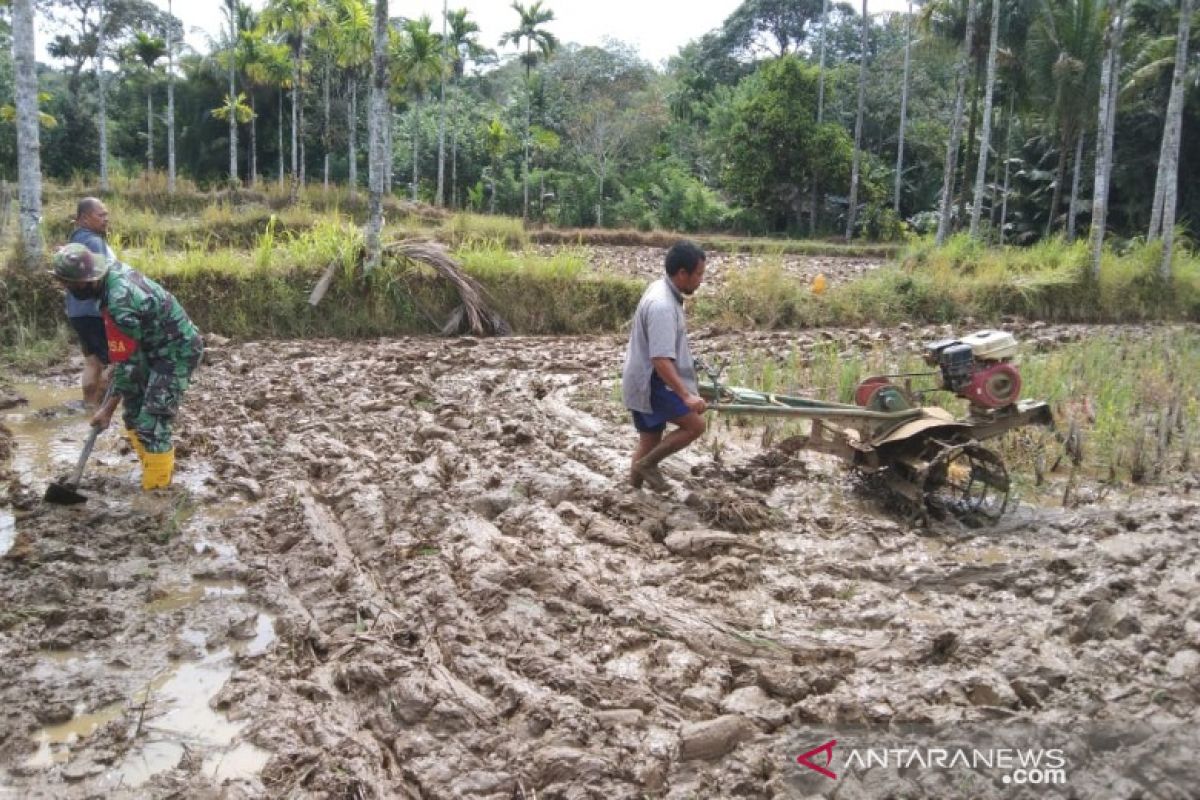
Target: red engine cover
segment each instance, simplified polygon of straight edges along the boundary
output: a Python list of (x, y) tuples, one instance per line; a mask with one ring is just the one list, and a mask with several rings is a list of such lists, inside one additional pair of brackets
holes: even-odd
[(969, 383), (960, 392), (961, 396), (978, 406), (986, 408), (1000, 408), (1014, 404), (1019, 399), (1022, 384), (1019, 371), (1009, 363), (1001, 363), (978, 371), (973, 374)]

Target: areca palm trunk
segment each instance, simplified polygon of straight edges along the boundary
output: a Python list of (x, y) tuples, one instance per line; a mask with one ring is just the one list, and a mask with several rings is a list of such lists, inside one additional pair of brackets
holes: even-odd
[(349, 194), (351, 198), (356, 197), (357, 185), (357, 162), (356, 139), (357, 103), (357, 81), (355, 76), (351, 75), (349, 80), (350, 86), (350, 101), (348, 105), (347, 123), (348, 139), (348, 174)]
[(965, 40), (956, 70), (956, 96), (944, 167), (939, 219), (935, 240), (937, 245), (943, 244), (948, 233), (953, 202), (954, 177), (956, 173), (959, 144), (962, 134), (966, 84), (970, 56), (973, 46), (973, 37), (976, 6), (975, 0), (968, 0)]
[(999, 242), (1002, 246), (1005, 241), (1005, 233), (1007, 218), (1007, 209), (1010, 186), (1010, 163), (1012, 126), (1015, 103), (1015, 94), (1010, 96), (1005, 135), (1004, 175), (1002, 193), (1002, 200), (999, 224)]
[(299, 112), (299, 104), (298, 99), (300, 87), (300, 74), (299, 55), (293, 52), (293, 73), (291, 95), (291, 115), (292, 119), (291, 136), (291, 147), (292, 199), (295, 200), (298, 194), (299, 168), (298, 128)]
[(1077, 139), (1073, 167), (1072, 185), (1069, 203), (1067, 231), (1067, 241), (1074, 241), (1076, 234), (1076, 209), (1079, 191), (1085, 134), (1081, 130), (1077, 135)]
[(911, 58), (912, 0), (908, 2), (908, 15), (906, 21), (906, 33), (904, 57), (901, 101), (894, 189), (893, 210), (898, 216), (900, 211), (904, 150)]
[[(438, 153), (438, 165), (437, 182), (436, 205), (440, 207), (445, 205), (444, 183), (445, 165), (446, 106), (446, 90), (445, 69), (441, 69), (440, 83)], [(442, 39), (443, 55), (446, 41), (447, 9), (447, 1), (443, 0), (442, 29)]]
[(230, 16), (231, 45), (229, 75), (229, 167), (230, 189), (238, 182), (237, 133), (237, 107), (236, 80), (237, 42), (238, 37), (237, 24), (237, 0), (226, 0)]
[(523, 205), (522, 220), (528, 220), (529, 194), (530, 135), (531, 129), (531, 116), (532, 88), (529, 73), (527, 68), (526, 87), (526, 103), (523, 172)]
[[(168, 71), (167, 120), (168, 175), (167, 180), (168, 194), (174, 194), (176, 183), (175, 123), (174, 81), (173, 58), (173, 41), (172, 36), (173, 26), (168, 25), (167, 42)], [(173, 18), (173, 0), (168, 0), (168, 16)]]
[(419, 171), (419, 151), (418, 147), (419, 127), (419, 106), (415, 102), (412, 109), (412, 179), (411, 196), (412, 202), (416, 203), (418, 199)]
[(148, 171), (152, 173), (154, 168), (153, 155), (153, 119), (152, 92), (150, 88), (147, 89), (147, 155)]
[(393, 115), (389, 109), (384, 129), (384, 137), (386, 152), (386, 176), (385, 181), (386, 191), (389, 195), (393, 192), (394, 170), (394, 129), (395, 121)]
[[(1167, 110), (1164, 120), (1164, 132), (1160, 147), (1160, 154), (1152, 203), (1150, 227), (1148, 233), (1148, 240), (1156, 239), (1163, 234), (1163, 213), (1169, 153), (1173, 146), (1171, 140), (1174, 134), (1173, 121), (1177, 105), (1182, 106), (1182, 91), (1177, 102), (1176, 85), (1179, 76), (1178, 67), (1173, 74)], [(1176, 65), (1178, 65), (1181, 51), (1186, 53), (1186, 42), (1181, 42), (1177, 36), (1176, 57)], [(1181, 28), (1184, 23), (1181, 18)]]
[(993, 103), (997, 61), (1000, 0), (991, 0), (992, 4), (991, 25), (983, 116), (983, 125), (970, 221), (970, 235), (973, 239), (978, 237), (991, 137)]
[(302, 83), (303, 71), (298, 67), (303, 54), (303, 39), (302, 35), (299, 39), (299, 44), (296, 57), (297, 61), (297, 92), (300, 99), (298, 114), (298, 130), (296, 134), (299, 153), (298, 163), (299, 167), (298, 180), (300, 186), (306, 186), (306, 179), (307, 175), (306, 166), (305, 117), (303, 101), (303, 88)]
[(451, 133), (451, 207), (458, 208), (457, 189), (457, 130)]
[(278, 126), (277, 130), (278, 138), (278, 185), (282, 188), (285, 178), (285, 172), (284, 129), (284, 96), (282, 84), (281, 84), (278, 91)]
[(1181, 0), (1174, 71), (1160, 160), (1159, 177), (1162, 183), (1163, 191), (1160, 231), (1163, 241), (1163, 256), (1159, 272), (1162, 281), (1169, 281), (1172, 277), (1172, 263), (1174, 232), (1178, 186), (1178, 167), (1181, 136), (1183, 105), (1183, 86), (1187, 65), (1187, 53), (1193, 0)]
[[(1066, 174), (1067, 152), (1070, 145), (1069, 133), (1067, 126), (1062, 126), (1059, 137), (1059, 155), (1055, 173), (1055, 178), (1045, 236), (1048, 237), (1052, 234), (1059, 207), (1061, 203), (1062, 189)], [(1061, 104), (1062, 99), (1060, 91), (1059, 100)]]
[(99, 22), (97, 31), (96, 64), (98, 87), (99, 114), (100, 118), (99, 127), (100, 173), (99, 179), (101, 190), (107, 191), (109, 187), (108, 176), (107, 106), (106, 101), (106, 82), (104, 72), (105, 26), (105, 7), (104, 0), (99, 1)]
[(251, 187), (257, 187), (257, 117), (255, 97), (252, 89), (249, 94), (251, 112), (250, 127), (250, 136), (249, 159), (248, 158), (250, 183)]
[(15, 100), (16, 114), (19, 226), (21, 253), (25, 267), (35, 269), (43, 258), (43, 242), (40, 228), (42, 187), (41, 183), (38, 105), (38, 91), (33, 0), (12, 0), (12, 51), (15, 69)]
[[(823, 121), (825, 76), (826, 30), (827, 25), (829, 0), (823, 0), (819, 49), (817, 121), (818, 127)], [(818, 223), (818, 213), (820, 193), (819, 176), (814, 172), (812, 179), (810, 214), (810, 235), (815, 235)]]
[(868, 5), (867, 0), (862, 0), (862, 16), (861, 47), (854, 149), (852, 161), (852, 170), (845, 237), (848, 242), (852, 237), (856, 218), (863, 126), (867, 69), (869, 24)]
[(1101, 75), (1101, 92), (1098, 115), (1094, 186), (1090, 236), (1091, 256), (1090, 273), (1094, 281), (1099, 278), (1108, 204), (1109, 179), (1111, 175), (1116, 101), (1120, 70), (1120, 51), (1126, 0), (1109, 0), (1108, 5), (1110, 19), (1105, 38), (1107, 47)]
[(330, 172), (330, 146), (331, 142), (330, 127), (330, 77), (328, 63), (327, 61), (325, 67), (323, 94), (324, 106), (323, 152), (323, 188), (327, 192), (329, 188)]
[(379, 266), (382, 256), (381, 234), (383, 223), (382, 203), (387, 171), (384, 149), (384, 130), (389, 121), (387, 89), (388, 71), (388, 0), (375, 0), (375, 9), (370, 100), (370, 111), (368, 117), (369, 159), (369, 188), (368, 219), (365, 232), (366, 248), (365, 270), (369, 271)]

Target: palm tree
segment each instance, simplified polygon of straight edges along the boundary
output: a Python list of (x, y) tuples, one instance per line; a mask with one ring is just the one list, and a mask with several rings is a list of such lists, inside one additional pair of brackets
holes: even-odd
[(1106, 55), (1102, 64), (1100, 96), (1098, 115), (1093, 204), (1090, 233), (1092, 258), (1090, 274), (1093, 280), (1098, 280), (1099, 275), (1108, 206), (1109, 180), (1111, 176), (1116, 105), (1120, 72), (1121, 42), (1123, 32), (1126, 0), (1108, 0), (1108, 23), (1105, 35)]
[(106, 84), (104, 66), (106, 39), (105, 38), (105, 27), (106, 15), (105, 0), (98, 0), (99, 18), (95, 55), (95, 62), (98, 86), (99, 122), (100, 175), (99, 180), (101, 190), (107, 191), (109, 187), (108, 178), (107, 104), (106, 97)]
[(943, 244), (949, 231), (951, 211), (953, 202), (954, 177), (957, 167), (959, 141), (962, 135), (966, 83), (974, 36), (976, 4), (975, 0), (968, 0), (963, 46), (956, 70), (956, 96), (946, 154), (944, 168), (939, 218), (935, 242), (939, 245)]
[(349, 99), (347, 105), (348, 179), (350, 197), (354, 197), (357, 189), (357, 90), (362, 70), (371, 62), (372, 34), (370, 13), (362, 0), (337, 0), (334, 13), (334, 21), (337, 29), (336, 44), (336, 63), (345, 78)]
[[(242, 73), (251, 112), (250, 123), (249, 172), (251, 185), (256, 187), (259, 174), (257, 159), (257, 90), (277, 86), (280, 68), (277, 62), (282, 62), (286, 68), (288, 56), (286, 45), (268, 41), (257, 15), (243, 5), (245, 12), (242, 20), (237, 53), (237, 62)], [(280, 123), (280, 135), (282, 135), (282, 117)], [(282, 77), (286, 79), (288, 68)]]
[(1078, 137), (1083, 135), (1093, 103), (1097, 102), (1104, 28), (1100, 0), (1064, 0), (1056, 3), (1046, 3), (1034, 29), (1031, 40), (1030, 55), (1035, 70), (1041, 77), (1040, 85), (1053, 91), (1045, 100), (1050, 105), (1057, 136), (1058, 163), (1045, 235), (1051, 234), (1057, 220), (1066, 174), (1068, 152), (1078, 148)]
[(299, 185), (304, 182), (305, 166), (303, 152), (303, 109), (299, 97), (303, 91), (304, 44), (307, 33), (320, 22), (321, 12), (319, 0), (269, 0), (262, 16), (263, 23), (270, 30), (284, 34), (291, 47), (292, 63), (291, 93), (292, 97), (292, 152), (291, 156), (293, 195), (298, 193)]
[(1163, 255), (1159, 273), (1164, 283), (1172, 278), (1172, 262), (1178, 183), (1178, 170), (1182, 123), (1184, 77), (1187, 71), (1187, 57), (1192, 9), (1192, 0), (1181, 0), (1174, 67), (1161, 147), (1149, 238), (1154, 239), (1161, 235), (1163, 239)]
[(501, 45), (511, 44), (519, 48), (523, 40), (526, 52), (520, 56), (526, 75), (526, 113), (524, 137), (523, 188), (523, 219), (528, 219), (530, 140), (532, 91), (530, 83), (532, 70), (541, 59), (548, 59), (558, 48), (558, 39), (542, 26), (554, 20), (554, 12), (542, 6), (542, 0), (535, 0), (526, 8), (518, 0), (514, 0), (511, 7), (518, 13), (520, 20), (518, 28), (504, 34), (499, 41)]
[[(829, 0), (823, 0), (820, 25), (818, 84), (817, 121), (819, 127), (823, 121), (825, 78), (826, 34), (828, 20)], [(814, 176), (812, 183), (812, 189), (810, 209), (810, 235), (815, 235), (818, 222), (819, 192), (820, 193), (818, 178)]]
[(249, 79), (253, 82), (261, 81), (261, 86), (275, 88), (278, 93), (278, 114), (277, 135), (278, 169), (277, 180), (280, 187), (284, 184), (286, 169), (284, 138), (285, 123), (284, 112), (284, 92), (291, 89), (291, 83), (294, 73), (289, 47), (286, 43), (264, 41), (258, 62), (253, 66)]
[(912, 0), (909, 0), (905, 28), (905, 43), (903, 69), (901, 102), (895, 175), (893, 210), (899, 216), (900, 210), (904, 148), (907, 117), (907, 111), (910, 77), (913, 13)]
[(511, 142), (511, 137), (508, 130), (499, 119), (493, 118), (484, 131), (484, 140), (485, 150), (489, 156), (489, 169), (488, 173), (490, 185), (489, 213), (494, 215), (496, 211), (496, 180), (501, 161), (509, 149)]
[(229, 21), (229, 89), (225, 100), (228, 110), (223, 118), (228, 118), (229, 126), (229, 148), (230, 168), (229, 173), (230, 189), (238, 183), (237, 126), (244, 115), (236, 112), (236, 104), (239, 97), (236, 89), (237, 51), (239, 42), (238, 27), (238, 0), (224, 0), (224, 9)]
[[(463, 77), (467, 60), (475, 60), (490, 52), (478, 43), (479, 26), (472, 20), (467, 19), (469, 12), (465, 7), (448, 12), (447, 19), (449, 30), (447, 34), (447, 45), (452, 61), (452, 92)], [(459, 127), (456, 123), (451, 130), (451, 206), (457, 206), (457, 158)]]
[(852, 166), (851, 184), (847, 212), (847, 221), (845, 237), (848, 242), (852, 236), (856, 216), (863, 127), (868, 54), (869, 18), (867, 0), (862, 0), (862, 18), (860, 60), (855, 138)]
[(131, 48), (132, 55), (145, 67), (147, 79), (147, 168), (151, 173), (154, 169), (153, 156), (153, 103), (152, 99), (154, 71), (157, 61), (166, 55), (166, 46), (163, 40), (138, 30)]
[(40, 229), (41, 207), (41, 177), (39, 136), (38, 91), (33, 0), (12, 0), (12, 51), (15, 69), (15, 95), (18, 163), (19, 229), (22, 257), (26, 268), (35, 269), (43, 259), (43, 242)]
[(426, 14), (417, 19), (405, 21), (394, 59), (398, 73), (402, 75), (406, 92), (413, 100), (411, 108), (413, 147), (412, 199), (415, 203), (418, 198), (419, 168), (419, 114), (423, 100), (434, 83), (440, 79), (446, 68), (443, 51), (438, 37), (431, 32), (432, 21)]
[(176, 173), (176, 160), (175, 143), (174, 60), (173, 56), (174, 50), (173, 33), (174, 29), (173, 10), (173, 0), (168, 0), (168, 29), (167, 33), (168, 83), (167, 118), (168, 136), (167, 140), (168, 150), (168, 193), (173, 195), (175, 191)]
[(336, 63), (336, 30), (331, 18), (334, 10), (325, 1), (322, 7), (321, 18), (319, 23), (312, 33), (311, 42), (314, 57), (322, 75), (323, 119), (321, 138), (323, 157), (322, 184), (325, 191), (329, 190), (332, 142), (331, 125), (331, 67)]
[(389, 157), (384, 148), (384, 126), (389, 124), (390, 110), (388, 106), (388, 62), (390, 29), (388, 17), (388, 0), (375, 0), (370, 107), (368, 119), (369, 153), (369, 210), (365, 233), (366, 251), (364, 270), (368, 272), (380, 265), (382, 256), (381, 234), (383, 225), (382, 200)]
[(991, 0), (991, 10), (990, 37), (987, 61), (987, 71), (983, 117), (983, 126), (979, 151), (969, 231), (971, 238), (978, 238), (988, 158), (991, 142), (992, 118), (994, 92), (996, 79), (997, 56), (999, 36), (1001, 0)]
[[(439, 208), (445, 205), (444, 183), (445, 171), (446, 100), (446, 69), (442, 69), (440, 78), (439, 101), (438, 158), (438, 167), (436, 197), (435, 203)], [(442, 21), (442, 28), (440, 39), (444, 59), (449, 55), (449, 43), (447, 30), (448, 18), (448, 11), (447, 0), (443, 0)]]
[(472, 20), (467, 19), (469, 12), (465, 7), (448, 13), (447, 20), (449, 24), (448, 41), (449, 49), (452, 54), (453, 77), (456, 82), (464, 78), (466, 60), (474, 60), (486, 55), (489, 51), (478, 43), (478, 34), (481, 28)]

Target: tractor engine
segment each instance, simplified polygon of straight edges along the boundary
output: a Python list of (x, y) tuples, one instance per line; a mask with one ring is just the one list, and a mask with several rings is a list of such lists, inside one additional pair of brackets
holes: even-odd
[(941, 340), (926, 345), (924, 355), (926, 362), (940, 368), (942, 387), (967, 400), (973, 405), (985, 409), (1000, 409), (1015, 404), (1020, 397), (1021, 379), (1018, 370), (1011, 362), (1018, 349), (1017, 341), (1009, 332), (984, 330), (962, 338)]

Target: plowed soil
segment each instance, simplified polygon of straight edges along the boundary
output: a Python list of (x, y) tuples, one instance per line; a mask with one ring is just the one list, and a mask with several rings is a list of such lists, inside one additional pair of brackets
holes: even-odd
[[(831, 458), (764, 449), (760, 428), (717, 422), (703, 441), (666, 464), (675, 489), (663, 497), (624, 485), (634, 433), (616, 399), (624, 338), (320, 341), (225, 344), (212, 347), (180, 417), (176, 487), (150, 497), (138, 490), (134, 455), (108, 432), (83, 483), (90, 502), (66, 509), (41, 503), (43, 484), (73, 461), (84, 418), (64, 411), (48, 466), (13, 460), (6, 504), (14, 539), (0, 561), (0, 797), (677, 798), (702, 797), (1192, 797), (1200, 781), (1194, 750), (1200, 742), (1200, 503), (1174, 483), (1166, 494), (1069, 509), (1025, 504), (994, 528), (914, 527), (888, 514)], [(1016, 786), (997, 768), (849, 770), (839, 750), (835, 780), (797, 763), (797, 756), (840, 735), (842, 742), (907, 731), (909, 746), (997, 737), (1013, 746), (1064, 749), (1065, 785)], [(708, 338), (711, 348), (769, 351), (786, 343), (782, 334)], [(831, 332), (849, 347), (878, 345), (868, 332)], [(4, 413), (18, 438), (30, 423), (16, 408)], [(75, 376), (69, 369), (40, 379), (65, 386)], [(1079, 334), (1045, 331), (1047, 346)]]

